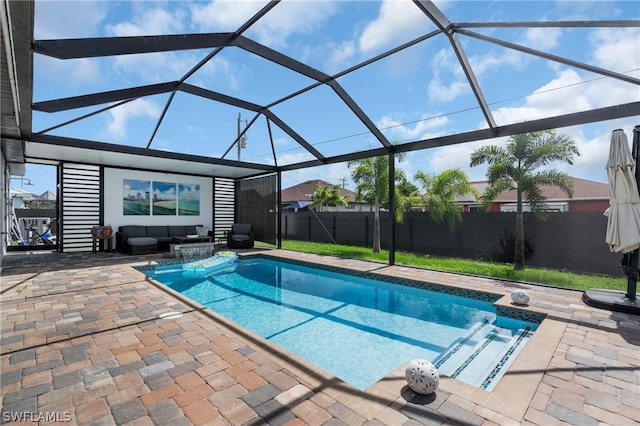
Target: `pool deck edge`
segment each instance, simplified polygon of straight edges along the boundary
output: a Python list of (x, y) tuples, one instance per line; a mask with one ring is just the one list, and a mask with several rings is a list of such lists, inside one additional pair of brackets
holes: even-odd
[[(636, 424), (640, 416), (640, 317), (596, 308), (583, 304), (582, 292), (335, 257), (260, 248), (240, 251), (240, 256), (260, 254), (429, 282), (501, 295), (496, 306), (547, 315), (493, 391), (487, 391), (441, 375), (440, 386), (434, 395), (418, 397), (407, 389), (403, 365), (364, 391), (357, 390), (314, 366), (294, 356), (151, 279), (134, 268), (168, 260), (165, 254), (132, 256), (115, 253), (12, 253), (3, 260), (0, 284), (1, 358), (2, 413), (71, 413), (71, 424), (226, 424), (269, 423), (289, 417), (288, 425), (340, 424), (396, 426), (400, 424), (536, 425)], [(515, 307), (508, 297), (512, 289), (528, 289), (531, 299), (528, 306)], [(161, 318), (163, 313), (182, 311), (182, 317)], [(252, 404), (265, 398), (267, 406)]]

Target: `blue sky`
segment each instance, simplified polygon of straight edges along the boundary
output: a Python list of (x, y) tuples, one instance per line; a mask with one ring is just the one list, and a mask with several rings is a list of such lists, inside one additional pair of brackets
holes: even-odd
[[(447, 39), (441, 35), (337, 79), (389, 141), (402, 143), (488, 127)], [(330, 75), (349, 68), (436, 28), (410, 1), (316, 1), (284, 0), (243, 35)], [(640, 100), (640, 87), (470, 38), (459, 37), (498, 125), (513, 123)], [(265, 4), (257, 1), (50, 1), (36, 1), (35, 39), (199, 33), (234, 31)], [(177, 80), (208, 54), (209, 50), (190, 51), (62, 61), (36, 54), (34, 64), (34, 101), (38, 101)], [(640, 79), (640, 28), (608, 28), (474, 29), (477, 32)], [(321, 86), (270, 109), (326, 157), (381, 146), (378, 141), (329, 87)], [(254, 117), (253, 113), (178, 92), (152, 144), (152, 148), (220, 158), (237, 135), (238, 114), (242, 114), (241, 126)], [(310, 79), (237, 48), (226, 48), (186, 82), (264, 106), (313, 83)], [(452, 22), (640, 19), (638, 1), (438, 1), (434, 2)], [(51, 132), (58, 135), (145, 147), (169, 96), (164, 94), (140, 99)], [(575, 140), (581, 153), (572, 166), (553, 165), (574, 176), (606, 183), (605, 163), (612, 129), (622, 128), (631, 140), (633, 127), (640, 123), (639, 117), (558, 129)], [(462, 168), (472, 180), (484, 180), (486, 168), (469, 168), (469, 154), (483, 144), (504, 144), (504, 138), (409, 153), (399, 165), (411, 177), (419, 170), (435, 174), (451, 168)], [(249, 128), (247, 146), (240, 155), (244, 161), (274, 164), (265, 117), (261, 117)], [(347, 188), (354, 189), (346, 163), (284, 173), (283, 188), (317, 177), (338, 185), (346, 177)], [(313, 158), (284, 132), (271, 124), (278, 164), (295, 163)], [(23, 188), (36, 194), (55, 189), (55, 174), (52, 168), (28, 165), (25, 177), (34, 185)], [(96, 110), (102, 106), (52, 114), (33, 112), (34, 131), (39, 131)], [(225, 158), (235, 159), (238, 151), (234, 147)], [(12, 185), (20, 188), (21, 180), (13, 180)]]

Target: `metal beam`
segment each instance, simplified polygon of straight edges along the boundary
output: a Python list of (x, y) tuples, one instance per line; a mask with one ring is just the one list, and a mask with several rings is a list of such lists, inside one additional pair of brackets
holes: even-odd
[(153, 131), (148, 141), (146, 148), (149, 149), (158, 130), (175, 96), (176, 91), (173, 91), (169, 97), (161, 114), (157, 121)]
[(615, 28), (626, 27), (640, 27), (640, 20), (604, 20), (600, 21), (532, 21), (510, 22), (461, 22), (452, 24), (454, 28), (602, 28), (611, 27)]
[(34, 103), (31, 108), (36, 111), (47, 112), (51, 113), (80, 108), (96, 105), (132, 99), (174, 91), (178, 82), (169, 82), (157, 84), (97, 93)]
[(449, 30), (451, 26), (451, 22), (449, 20), (435, 5), (432, 1), (428, 0), (414, 0), (414, 2), (419, 9), (439, 28), (441, 32), (446, 33), (444, 34), (449, 35)]
[(408, 152), (482, 140), (487, 140), (496, 137), (505, 137), (530, 132), (561, 128), (622, 118), (637, 116), (640, 109), (640, 101), (630, 103), (552, 117), (516, 123), (499, 127), (493, 132), (487, 129), (451, 135), (413, 142), (400, 145), (396, 145), (396, 152)]
[(638, 85), (640, 85), (640, 80), (629, 76), (604, 69), (568, 59), (568, 58), (561, 57), (516, 44), (477, 33), (469, 30), (459, 29), (457, 32), (464, 35), (484, 41), (496, 44), (508, 48), (535, 56), (581, 69), (598, 74)]
[(168, 151), (149, 149), (138, 147), (99, 142), (73, 138), (48, 135), (33, 135), (30, 141), (50, 145), (85, 149), (89, 151), (100, 151), (167, 159), (188, 161), (200, 163), (233, 167), (247, 168), (272, 172), (276, 171), (275, 166), (253, 163), (243, 162), (239, 162), (235, 160), (228, 160), (189, 154), (178, 153)]
[(119, 102), (97, 110), (92, 112), (58, 124), (35, 133), (40, 134), (44, 134), (56, 129), (82, 120), (101, 113), (106, 111), (110, 109), (118, 107), (126, 103), (133, 101), (135, 99), (127, 99)]
[(231, 144), (227, 149), (221, 156), (221, 158), (225, 158), (226, 156), (236, 144), (240, 141), (241, 137), (245, 134), (254, 122), (260, 117), (260, 113), (257, 113), (241, 132), (240, 132)]
[(273, 138), (270, 121), (267, 117), (265, 117), (269, 138), (271, 148), (274, 162), (274, 165), (277, 166), (278, 164), (276, 152), (274, 143)]
[(318, 82), (328, 84), (340, 98), (352, 111), (356, 116), (379, 141), (382, 145), (388, 147), (390, 143), (358, 105), (339, 84), (333, 77), (305, 64), (249, 39), (243, 37), (238, 37), (233, 44), (245, 50), (284, 67), (301, 74)]
[(448, 37), (455, 53), (466, 76), (472, 90), (490, 128), (495, 129), (497, 125), (486, 100), (483, 94), (472, 67), (461, 44), (460, 44), (456, 34), (455, 33)]
[(202, 97), (212, 100), (255, 112), (262, 112), (266, 107), (226, 95), (186, 83), (182, 83), (178, 88), (180, 91)]
[(42, 40), (34, 41), (32, 49), (36, 53), (60, 59), (68, 59), (89, 58), (135, 54), (165, 52), (211, 48), (226, 46), (233, 37), (234, 33), (209, 33), (205, 34), (168, 35), (148, 36), (112, 37), (74, 39)]
[(474, 94), (484, 116), (490, 128), (495, 129), (497, 125), (471, 66), (466, 54), (455, 33), (451, 32), (452, 24), (436, 6), (433, 2), (425, 0), (414, 0), (414, 2), (423, 13), (429, 17), (448, 38), (451, 44), (453, 50), (457, 57), (461, 67)]
[(254, 41), (243, 36), (238, 36), (232, 43), (233, 45), (263, 58), (269, 61), (277, 64), (320, 82), (326, 82), (330, 80), (330, 76), (310, 66), (296, 60), (270, 48)]
[(325, 158), (319, 152), (304, 139), (269, 110), (262, 106), (245, 101), (205, 89), (204, 89), (184, 83), (180, 86), (180, 90), (196, 95), (205, 97), (209, 99), (224, 103), (248, 110), (263, 114), (276, 124), (286, 133), (318, 159)]
[(383, 146), (387, 148), (391, 147), (391, 144), (388, 140), (358, 105), (339, 84), (334, 79), (328, 84), (351, 110), (377, 139)]
[[(416, 141), (402, 144), (393, 145), (394, 153), (410, 152), (459, 144), (510, 136), (523, 133), (553, 129), (637, 116), (640, 109), (640, 102), (624, 104), (592, 110), (512, 124), (498, 127), (493, 131), (489, 129), (485, 129)], [(324, 162), (312, 161), (278, 167), (278, 170), (285, 171), (294, 170), (328, 164), (333, 164), (389, 154), (385, 148), (378, 148), (372, 150), (368, 150), (325, 158)]]
[(233, 40), (234, 40), (248, 29), (274, 7), (281, 0), (272, 0), (246, 22), (235, 32), (231, 34), (227, 42), (224, 46), (218, 46), (215, 50), (211, 52), (197, 64), (186, 73), (179, 81), (181, 83), (185, 81), (198, 70), (219, 53)]
[(320, 160), (324, 160), (325, 157), (311, 145), (303, 138), (292, 129), (278, 117), (269, 110), (264, 110), (263, 114), (297, 142), (301, 145), (315, 157)]

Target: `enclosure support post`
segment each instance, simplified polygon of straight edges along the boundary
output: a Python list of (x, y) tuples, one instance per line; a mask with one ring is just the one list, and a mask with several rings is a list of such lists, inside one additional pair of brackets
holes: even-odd
[(388, 196), (389, 200), (389, 221), (390, 225), (389, 234), (389, 265), (395, 265), (395, 230), (396, 226), (395, 203), (395, 159), (392, 151), (389, 155), (389, 192)]
[(281, 209), (282, 203), (282, 175), (279, 170), (277, 173), (277, 181), (278, 183), (276, 205), (275, 207), (277, 220), (276, 227), (277, 225), (277, 248), (280, 249), (282, 248), (282, 213)]

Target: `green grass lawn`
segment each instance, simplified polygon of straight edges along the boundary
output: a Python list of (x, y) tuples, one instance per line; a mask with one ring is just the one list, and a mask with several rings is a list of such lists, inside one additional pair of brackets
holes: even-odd
[[(396, 264), (404, 265), (434, 270), (482, 276), (576, 290), (585, 290), (593, 288), (625, 291), (627, 287), (627, 279), (623, 276), (617, 277), (572, 273), (560, 270), (527, 267), (525, 270), (515, 271), (512, 264), (506, 264), (455, 258), (449, 258), (396, 251)], [(311, 253), (324, 254), (384, 263), (388, 263), (388, 250), (374, 255), (372, 248), (332, 244), (328, 244), (289, 240), (283, 240), (282, 249)]]

